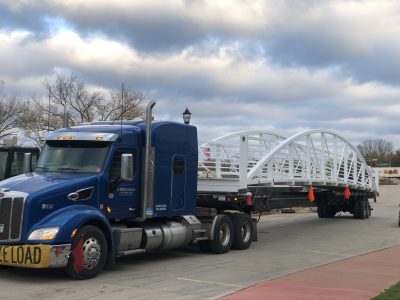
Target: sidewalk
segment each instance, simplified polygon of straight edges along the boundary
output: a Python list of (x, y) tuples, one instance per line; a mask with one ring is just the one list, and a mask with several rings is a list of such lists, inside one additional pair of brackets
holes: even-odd
[(400, 245), (374, 252), (309, 269), (291, 274), (250, 287), (230, 295), (223, 298), (225, 300), (253, 299), (294, 300), (292, 299), (317, 300), (370, 299), (379, 294), (385, 289), (400, 281)]

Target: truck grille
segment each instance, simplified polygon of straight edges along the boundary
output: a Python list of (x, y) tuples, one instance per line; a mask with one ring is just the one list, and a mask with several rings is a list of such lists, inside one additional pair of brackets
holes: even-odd
[(21, 235), (22, 223), (22, 219), (24, 207), (24, 197), (17, 197), (13, 198), (9, 197), (4, 198), (0, 198), (0, 241), (16, 241), (20, 239)]

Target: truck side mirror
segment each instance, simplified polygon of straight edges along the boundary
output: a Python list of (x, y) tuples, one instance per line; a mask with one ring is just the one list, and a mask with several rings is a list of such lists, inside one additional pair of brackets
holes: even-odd
[(121, 159), (121, 179), (127, 181), (132, 181), (133, 179), (133, 155), (131, 154), (122, 154)]
[(23, 170), (24, 173), (28, 173), (32, 171), (31, 168), (31, 162), (32, 160), (31, 153), (24, 153), (24, 157)]

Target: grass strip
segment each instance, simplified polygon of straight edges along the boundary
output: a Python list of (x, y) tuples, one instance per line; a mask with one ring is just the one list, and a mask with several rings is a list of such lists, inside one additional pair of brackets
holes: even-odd
[(399, 299), (400, 300), (400, 282), (396, 284), (387, 289), (384, 290), (384, 292), (377, 296), (371, 299), (374, 300), (395, 300)]

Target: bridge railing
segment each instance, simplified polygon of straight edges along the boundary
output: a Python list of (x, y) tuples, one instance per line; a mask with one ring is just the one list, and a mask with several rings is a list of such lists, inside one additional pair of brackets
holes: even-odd
[(286, 139), (283, 135), (272, 131), (246, 131), (238, 132), (209, 141), (202, 142), (199, 148), (199, 178), (206, 179), (238, 179), (238, 189), (257, 184), (268, 185), (280, 184), (289, 185), (322, 185), (349, 186), (361, 189), (376, 190), (376, 185), (370, 170), (362, 156), (352, 144), (336, 133), (328, 130), (310, 130), (298, 134)]

